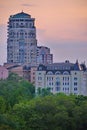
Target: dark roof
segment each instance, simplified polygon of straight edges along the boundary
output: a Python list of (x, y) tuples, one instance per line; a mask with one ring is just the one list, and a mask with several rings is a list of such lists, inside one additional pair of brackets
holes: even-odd
[(55, 63), (47, 65), (47, 70), (62, 70), (60, 71), (65, 70), (74, 70), (74, 64), (73, 63), (69, 63), (63, 62), (61, 63)]
[(12, 18), (29, 18), (32, 17), (28, 14), (23, 12), (23, 11), (20, 13), (18, 13), (14, 15), (11, 15)]
[(39, 71), (45, 71), (47, 69), (45, 65), (40, 64), (37, 69)]
[(78, 62), (74, 63), (70, 63), (69, 61), (64, 61), (66, 62), (58, 63), (53, 63), (45, 66), (41, 65), (39, 65), (38, 70), (44, 70), (48, 72), (49, 71), (54, 71), (54, 72), (58, 71), (65, 72), (63, 71), (68, 71), (69, 72), (73, 70), (78, 71), (79, 71), (83, 70), (81, 66)]
[(77, 61), (74, 65), (74, 70), (82, 70), (82, 69), (79, 63)]
[(24, 67), (23, 65), (23, 70), (30, 70), (32, 68), (29, 66), (25, 65)]
[(80, 65), (83, 71), (86, 71), (87, 69), (85, 63), (83, 63)]

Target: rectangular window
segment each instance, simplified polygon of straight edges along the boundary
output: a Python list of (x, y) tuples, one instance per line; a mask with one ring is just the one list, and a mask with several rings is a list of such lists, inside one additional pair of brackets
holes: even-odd
[(77, 86), (77, 82), (74, 82), (74, 86)]
[(77, 87), (76, 88), (75, 86), (74, 91), (77, 91)]
[(56, 87), (55, 89), (56, 91), (60, 91), (60, 87)]
[(38, 77), (38, 80), (42, 80), (42, 77)]
[(74, 80), (77, 80), (77, 77), (74, 77)]

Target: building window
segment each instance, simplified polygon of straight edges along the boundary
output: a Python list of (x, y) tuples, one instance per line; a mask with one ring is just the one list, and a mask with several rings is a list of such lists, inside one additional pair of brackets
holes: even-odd
[(75, 71), (75, 76), (77, 74)]
[(52, 84), (53, 86), (53, 81)]
[(77, 80), (77, 77), (74, 77), (74, 80)]
[(38, 77), (38, 80), (42, 80), (42, 77)]
[(56, 87), (55, 89), (56, 91), (60, 91), (60, 87)]
[(69, 73), (70, 72), (66, 71), (62, 74), (65, 75), (69, 75)]
[(49, 82), (50, 87), (51, 86), (51, 82)]
[(74, 91), (77, 91), (77, 87), (76, 88), (75, 86)]
[(69, 85), (69, 82), (66, 84)]
[(56, 86), (60, 86), (60, 82), (57, 81), (56, 84)]
[(60, 75), (61, 74), (58, 70), (55, 74), (56, 75)]
[(74, 82), (74, 86), (77, 86), (77, 82)]
[(51, 71), (50, 71), (46, 74), (51, 75), (54, 73)]
[(35, 80), (35, 77), (33, 77), (33, 80)]
[(53, 81), (53, 77), (47, 77), (47, 80), (51, 81), (52, 79)]

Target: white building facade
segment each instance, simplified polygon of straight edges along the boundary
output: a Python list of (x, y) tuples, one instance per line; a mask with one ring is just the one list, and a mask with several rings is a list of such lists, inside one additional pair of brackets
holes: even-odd
[(37, 71), (36, 72), (36, 85), (35, 83), (36, 89), (36, 93), (38, 90), (38, 88), (50, 88), (51, 92), (54, 93), (60, 93), (60, 92), (64, 93), (68, 95), (70, 94), (83, 95), (87, 95), (87, 72), (85, 66), (79, 65), (79, 64), (77, 61), (75, 64), (71, 63), (68, 61), (67, 61), (63, 63), (54, 63), (50, 65), (45, 66), (41, 65), (39, 66)]

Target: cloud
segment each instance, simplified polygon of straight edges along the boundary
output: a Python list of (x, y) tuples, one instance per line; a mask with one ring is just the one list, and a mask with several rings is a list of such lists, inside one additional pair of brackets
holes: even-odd
[(30, 7), (37, 6), (35, 4), (20, 4), (23, 6)]

